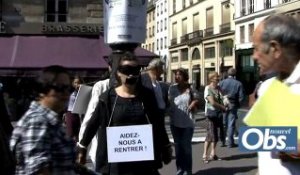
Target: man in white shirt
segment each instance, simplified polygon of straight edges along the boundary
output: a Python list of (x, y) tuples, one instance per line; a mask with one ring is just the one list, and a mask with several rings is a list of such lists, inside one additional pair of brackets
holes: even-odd
[[(300, 94), (300, 28), (299, 21), (292, 17), (285, 15), (274, 15), (268, 17), (258, 25), (253, 35), (253, 45), (254, 47), (253, 58), (258, 64), (260, 69), (260, 73), (264, 74), (270, 71), (273, 71), (277, 73), (277, 79), (287, 84), (293, 93)], [(292, 158), (287, 154), (281, 154), (273, 152), (258, 152), (258, 163), (259, 175), (295, 175), (300, 173), (300, 160)], [(273, 79), (269, 79), (262, 83), (258, 92), (259, 97), (267, 90)], [(299, 140), (298, 142), (298, 148), (299, 146)]]
[(164, 115), (166, 107), (168, 104), (168, 92), (169, 86), (167, 83), (160, 81), (160, 76), (163, 74), (164, 70), (163, 68), (164, 64), (160, 59), (154, 59), (149, 62), (149, 63), (144, 74), (142, 74), (142, 84), (146, 87), (153, 90), (155, 94), (156, 98), (157, 104), (160, 110), (162, 110), (163, 117)]
[[(109, 78), (107, 79), (98, 81), (98, 82), (94, 84), (92, 91), (91, 98), (89, 102), (88, 107), (81, 125), (79, 133), (79, 143), (83, 137), (87, 124), (91, 117), (97, 105), (99, 100), (99, 96), (109, 88), (109, 81), (110, 83)], [(90, 148), (89, 155), (91, 159), (94, 166), (96, 165), (96, 154), (98, 142), (97, 138), (97, 134), (92, 140)], [(111, 71), (111, 62), (109, 62), (109, 71)]]

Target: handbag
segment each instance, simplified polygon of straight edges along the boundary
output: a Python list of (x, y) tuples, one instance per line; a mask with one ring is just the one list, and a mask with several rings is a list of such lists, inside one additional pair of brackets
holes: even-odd
[[(219, 118), (219, 117), (222, 112), (219, 110), (214, 110), (207, 108), (206, 113), (206, 117), (210, 119), (213, 118)], [(217, 91), (218, 93), (217, 99), (215, 99), (219, 102), (221, 99), (219, 95), (219, 91)], [(210, 88), (207, 90), (211, 92), (211, 94), (214, 94)]]
[(206, 113), (206, 117), (210, 119), (213, 118), (219, 118), (219, 116), (221, 112), (216, 110), (207, 109)]

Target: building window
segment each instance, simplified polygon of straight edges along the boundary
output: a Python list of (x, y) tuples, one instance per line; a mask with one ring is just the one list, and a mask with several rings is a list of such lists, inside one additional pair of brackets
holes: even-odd
[(170, 54), (171, 58), (171, 62), (178, 62), (178, 52), (171, 52)]
[(157, 23), (156, 29), (157, 27), (157, 32), (159, 32), (159, 20)]
[(200, 59), (200, 53), (198, 48), (195, 48), (192, 54), (192, 60), (196, 60)]
[(167, 18), (165, 18), (164, 21), (165, 22), (164, 25), (165, 30), (167, 30)]
[(240, 43), (244, 43), (245, 41), (245, 28), (246, 27), (242, 26), (240, 28)]
[(178, 56), (173, 56), (175, 57), (171, 57), (171, 62), (178, 62)]
[(193, 5), (193, 0), (190, 0), (190, 5)]
[(155, 28), (156, 27), (152, 26), (152, 36), (156, 36), (154, 34)]
[(164, 37), (165, 43), (164, 41), (165, 45), (164, 43), (164, 48), (167, 48), (167, 37)]
[(249, 37), (249, 42), (252, 42), (253, 38), (254, 26), (253, 22), (251, 25), (250, 23), (248, 27)]
[(209, 47), (205, 48), (204, 53), (205, 51), (205, 59), (214, 58), (215, 58), (215, 47)]
[(282, 3), (286, 3), (291, 1), (290, 0), (282, 0)]
[(183, 18), (185, 19), (182, 19), (182, 36), (186, 34), (187, 34), (187, 18)]
[(152, 11), (153, 22), (155, 19), (155, 13), (156, 12)]
[(182, 49), (181, 52), (181, 61), (188, 61), (188, 49), (186, 48), (187, 49)]
[(207, 9), (206, 10), (206, 25), (205, 34), (206, 38), (208, 36), (210, 36), (214, 34), (213, 30), (215, 29), (213, 29), (214, 21), (213, 16), (214, 18), (213, 13), (213, 9), (212, 7)]
[(150, 26), (148, 31), (149, 33), (149, 38), (151, 38), (151, 27)]
[(231, 18), (230, 17), (230, 6), (229, 1), (225, 1), (227, 2), (222, 3), (222, 24), (229, 23), (230, 23)]
[(254, 0), (249, 0), (249, 14), (255, 13), (254, 12)]
[(246, 0), (241, 0), (241, 11), (240, 16), (242, 16), (246, 15)]
[(206, 10), (206, 28), (212, 28), (213, 26), (213, 21), (214, 23), (213, 18), (213, 8), (210, 8)]
[(176, 13), (176, 0), (173, 0), (173, 13)]
[(151, 22), (151, 13), (148, 13), (148, 22)]
[(193, 31), (195, 31), (199, 30), (199, 13), (197, 13), (193, 15)]
[(185, 9), (186, 7), (186, 0), (183, 0), (182, 3), (182, 8)]
[(161, 38), (160, 41), (160, 48), (162, 51), (163, 47), (163, 38)]
[(67, 7), (67, 0), (47, 0), (45, 16), (45, 21), (48, 22), (66, 22), (67, 20)]
[(168, 7), (167, 0), (165, 0), (165, 4), (164, 2), (165, 6), (165, 12), (167, 12), (167, 7), (168, 9), (167, 5)]
[(156, 50), (159, 50), (159, 39), (157, 39)]
[(233, 41), (229, 39), (227, 40), (220, 41), (220, 55), (219, 55), (220, 57), (231, 56), (233, 55)]
[(155, 44), (153, 41), (152, 46), (152, 52), (154, 52)]
[(264, 0), (264, 5), (265, 9), (267, 9), (271, 8), (271, 0)]
[(158, 5), (156, 10), (157, 12), (157, 16), (159, 16), (159, 5)]
[(160, 29), (161, 33), (163, 30), (163, 20), (161, 20)]
[(161, 3), (161, 14), (163, 14), (163, 3)]
[(172, 24), (172, 39), (178, 38), (177, 37), (177, 22), (176, 22)]

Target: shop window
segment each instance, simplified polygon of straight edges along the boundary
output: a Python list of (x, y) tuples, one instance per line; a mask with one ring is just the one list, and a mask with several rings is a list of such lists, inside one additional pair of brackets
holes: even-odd
[(188, 49), (182, 49), (181, 52), (181, 61), (188, 61)]
[(218, 56), (223, 57), (228, 56), (232, 56), (233, 54), (233, 41), (229, 39), (230, 40), (226, 40), (220, 41), (220, 53), (219, 51), (220, 55)]
[(192, 54), (192, 60), (199, 60), (200, 58), (200, 53), (198, 48), (195, 48)]
[(205, 51), (205, 59), (214, 58), (215, 58), (215, 47), (207, 47), (209, 48), (205, 48), (204, 53)]

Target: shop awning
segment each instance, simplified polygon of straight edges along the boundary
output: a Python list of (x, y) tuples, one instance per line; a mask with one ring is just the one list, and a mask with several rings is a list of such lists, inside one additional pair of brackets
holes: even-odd
[[(10, 69), (23, 68), (35, 69), (51, 65), (61, 65), (68, 68), (79, 69), (96, 69), (107, 68), (107, 64), (103, 58), (110, 55), (111, 49), (105, 44), (102, 36), (96, 37), (58, 36), (53, 37), (51, 36), (13, 36), (11, 37), (0, 37), (0, 68)], [(140, 58), (142, 64), (145, 64), (153, 58), (158, 56), (155, 54), (139, 47), (135, 50), (135, 54)]]

